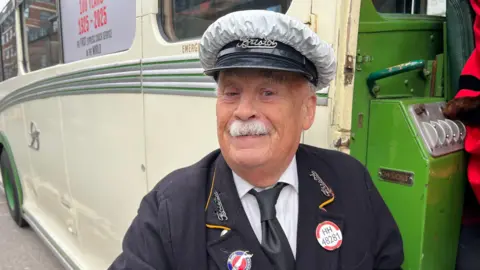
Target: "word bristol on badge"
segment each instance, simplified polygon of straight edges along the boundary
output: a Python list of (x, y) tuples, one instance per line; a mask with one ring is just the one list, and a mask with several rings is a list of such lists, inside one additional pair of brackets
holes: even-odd
[(342, 233), (339, 227), (334, 223), (330, 221), (326, 221), (319, 224), (316, 229), (316, 237), (320, 245), (326, 250), (331, 251), (337, 249), (341, 246), (343, 238)]
[(228, 258), (227, 265), (229, 270), (250, 270), (251, 268), (251, 258), (254, 254), (249, 254), (248, 251), (233, 251)]

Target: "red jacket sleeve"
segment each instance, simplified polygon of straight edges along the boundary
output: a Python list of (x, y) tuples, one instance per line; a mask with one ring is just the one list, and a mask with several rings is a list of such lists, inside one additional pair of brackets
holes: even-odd
[[(462, 71), (459, 81), (459, 90), (455, 98), (468, 97), (476, 97), (480, 96), (480, 17), (480, 0), (470, 0), (471, 5), (476, 15), (473, 28), (475, 43), (475, 48), (466, 63)], [(476, 126), (475, 127), (467, 125), (466, 126), (465, 151), (471, 154), (469, 159), (468, 170), (468, 179), (479, 203), (480, 203), (480, 127)]]
[[(466, 97), (475, 97), (480, 96), (480, 20), (480, 1), (476, 0), (470, 0), (471, 5), (476, 15), (473, 28), (475, 43), (475, 48), (462, 70), (459, 82), (459, 90), (455, 98)], [(480, 155), (480, 128), (466, 125), (466, 129), (465, 150), (472, 155)]]

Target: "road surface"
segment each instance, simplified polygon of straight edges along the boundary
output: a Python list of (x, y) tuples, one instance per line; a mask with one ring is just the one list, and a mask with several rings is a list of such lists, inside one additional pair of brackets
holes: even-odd
[(0, 270), (65, 270), (53, 254), (35, 233), (31, 228), (19, 228), (11, 219), (3, 190), (3, 186), (0, 181), (1, 188), (0, 186)]

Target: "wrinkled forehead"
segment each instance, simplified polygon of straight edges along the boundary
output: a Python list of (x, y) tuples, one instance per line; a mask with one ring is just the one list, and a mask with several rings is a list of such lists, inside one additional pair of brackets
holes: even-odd
[(287, 84), (293, 84), (303, 83), (307, 84), (308, 80), (300, 74), (295, 72), (282, 71), (263, 69), (229, 69), (220, 71), (218, 76), (219, 82), (226, 79), (233, 78), (245, 80), (258, 79), (258, 78), (268, 80), (276, 83)]

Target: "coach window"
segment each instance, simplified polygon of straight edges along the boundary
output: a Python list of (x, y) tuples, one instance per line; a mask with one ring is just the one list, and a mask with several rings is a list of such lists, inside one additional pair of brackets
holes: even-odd
[(17, 76), (18, 69), (17, 60), (17, 47), (16, 42), (15, 19), (15, 12), (12, 11), (3, 21), (0, 26), (1, 36), (1, 43), (2, 73), (2, 80), (4, 80)]
[(446, 8), (446, 1), (430, 0), (372, 0), (374, 5), (376, 9), (379, 13), (385, 13), (416, 14), (438, 16), (445, 16)]
[(26, 0), (24, 3), (23, 16), (24, 20), (25, 38), (27, 43), (26, 48), (30, 71), (34, 71), (61, 63), (60, 62), (62, 48), (60, 34), (57, 9), (57, 0)]
[(223, 15), (236, 11), (243, 10), (262, 9), (266, 9), (284, 13), (288, 10), (291, 0), (159, 0), (159, 8), (158, 19), (159, 29), (162, 29), (164, 34), (169, 41), (177, 41), (197, 38), (200, 37), (210, 24)]

